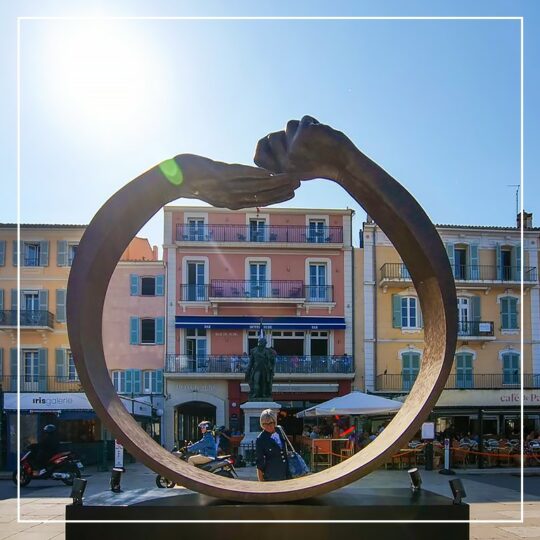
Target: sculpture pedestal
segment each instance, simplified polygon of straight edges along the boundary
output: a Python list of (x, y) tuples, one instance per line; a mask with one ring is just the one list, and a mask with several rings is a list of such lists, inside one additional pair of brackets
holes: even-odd
[(261, 412), (266, 409), (271, 409), (277, 412), (281, 409), (281, 404), (271, 401), (249, 401), (239, 406), (244, 412), (244, 439), (242, 440), (241, 451), (243, 456), (247, 447), (252, 443), (254, 443), (261, 429), (259, 421)]

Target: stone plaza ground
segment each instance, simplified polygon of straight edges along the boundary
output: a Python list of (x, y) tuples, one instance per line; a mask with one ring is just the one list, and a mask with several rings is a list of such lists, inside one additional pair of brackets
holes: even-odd
[[(466, 501), (471, 505), (471, 520), (520, 520), (520, 486), (519, 469), (490, 469), (485, 470), (456, 470), (456, 476), (462, 479), (467, 495)], [(97, 471), (93, 468), (86, 469), (84, 476), (88, 481), (84, 503), (118, 505), (131, 504), (144, 499), (177, 495), (186, 490), (182, 487), (166, 490), (158, 489), (155, 484), (155, 473), (140, 464), (129, 464), (122, 478), (122, 493), (114, 494), (109, 489), (110, 473)], [(471, 539), (501, 539), (540, 538), (540, 469), (527, 469), (525, 479), (525, 523), (471, 523)], [(0, 482), (0, 540), (64, 539), (64, 523), (17, 523), (17, 491), (6, 474)], [(70, 503), (70, 488), (56, 481), (35, 481), (21, 491), (21, 520), (64, 520), (65, 505)], [(379, 470), (352, 484), (347, 489), (371, 487), (388, 488), (409, 486), (408, 472)], [(451, 496), (448, 480), (455, 477), (441, 475), (436, 471), (421, 471), (422, 488), (444, 496)], [(240, 478), (248, 480), (255, 480), (255, 469), (251, 467), (238, 469)]]

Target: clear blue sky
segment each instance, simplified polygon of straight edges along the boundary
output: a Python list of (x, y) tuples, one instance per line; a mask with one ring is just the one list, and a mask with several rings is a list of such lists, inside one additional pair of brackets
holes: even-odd
[[(345, 132), (362, 149), (412, 192), (436, 224), (515, 225), (515, 189), (507, 185), (520, 183), (520, 21), (511, 20), (262, 20), (258, 21), (150, 20), (83, 21), (65, 20), (25, 20), (21, 22), (21, 221), (32, 223), (88, 223), (101, 204), (126, 182), (164, 159), (187, 151), (220, 160), (251, 164), (256, 141), (266, 133), (282, 128), (289, 119), (309, 114)], [(0, 9), (1, 106), (0, 157), (3, 165), (0, 221), (16, 221), (16, 16), (233, 16), (244, 15), (287, 16), (525, 16), (525, 210), (534, 212), (535, 225), (540, 225), (539, 148), (539, 10), (535, 1), (452, 2), (443, 8), (434, 2), (354, 2), (331, 5), (327, 2), (274, 3), (262, 7), (246, 2), (205, 2), (203, 7), (168, 1), (75, 2), (67, 1), (3, 3)], [(287, 206), (329, 208), (353, 207), (357, 211), (355, 225), (357, 231), (366, 214), (348, 195), (326, 180), (305, 184)], [(142, 232), (154, 244), (162, 244), (161, 212)]]

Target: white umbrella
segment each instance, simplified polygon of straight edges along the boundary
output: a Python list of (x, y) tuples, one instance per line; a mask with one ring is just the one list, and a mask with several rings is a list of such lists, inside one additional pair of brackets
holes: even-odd
[(334, 398), (330, 400), (307, 409), (296, 414), (297, 418), (308, 417), (341, 415), (356, 415), (369, 416), (395, 413), (400, 409), (403, 403), (393, 400), (357, 391), (354, 391), (346, 395)]

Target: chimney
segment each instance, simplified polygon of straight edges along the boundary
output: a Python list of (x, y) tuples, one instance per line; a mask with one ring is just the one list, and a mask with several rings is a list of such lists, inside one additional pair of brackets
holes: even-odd
[(154, 245), (152, 248), (153, 255), (153, 259), (157, 261), (158, 259), (158, 249), (157, 245)]
[(534, 214), (523, 211), (523, 212), (518, 214), (517, 217), (517, 228), (520, 229), (521, 227), (521, 220), (523, 214), (523, 228), (526, 229), (532, 229), (533, 227), (533, 215)]

